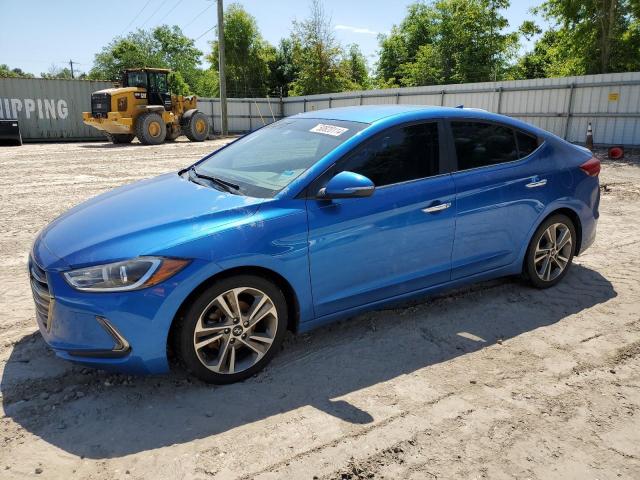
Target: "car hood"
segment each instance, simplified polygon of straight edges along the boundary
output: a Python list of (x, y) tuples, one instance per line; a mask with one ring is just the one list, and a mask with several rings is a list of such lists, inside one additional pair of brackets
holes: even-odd
[(151, 255), (197, 238), (215, 233), (221, 226), (240, 221), (254, 214), (264, 199), (235, 195), (212, 188), (199, 185), (181, 177), (176, 173), (171, 173), (118, 188), (89, 200), (71, 209), (48, 225), (41, 233), (34, 246), (34, 251), (45, 268), (61, 269), (112, 261), (143, 255)]

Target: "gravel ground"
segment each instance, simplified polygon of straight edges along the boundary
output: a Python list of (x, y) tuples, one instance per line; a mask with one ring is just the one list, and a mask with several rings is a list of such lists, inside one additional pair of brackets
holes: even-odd
[(72, 365), (54, 357), (37, 334), (26, 270), (27, 254), (36, 232), (69, 207), (118, 185), (178, 169), (223, 144), (224, 140), (197, 144), (182, 142), (155, 147), (113, 145), (100, 143), (44, 144), (0, 148), (2, 234), (0, 238), (0, 478), (165, 479), (245, 478), (342, 479), (387, 478), (419, 479), (440, 478), (640, 478), (640, 158), (631, 155), (624, 161), (603, 163), (601, 215), (597, 243), (580, 257), (564, 282), (552, 290), (537, 291), (514, 279), (486, 282), (394, 309), (375, 312), (301, 336), (290, 335), (282, 352), (264, 372), (241, 384), (221, 387), (203, 385), (177, 370), (169, 375), (143, 378), (108, 374)]

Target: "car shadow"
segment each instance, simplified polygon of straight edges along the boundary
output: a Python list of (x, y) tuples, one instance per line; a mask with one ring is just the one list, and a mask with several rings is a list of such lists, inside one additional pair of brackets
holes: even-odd
[(283, 350), (265, 371), (242, 383), (225, 386), (209, 386), (192, 379), (178, 369), (166, 376), (136, 377), (113, 375), (71, 365), (53, 356), (37, 333), (26, 336), (15, 345), (6, 366), (0, 386), (5, 414), (34, 435), (70, 453), (90, 458), (113, 458), (207, 437), (306, 406), (312, 406), (352, 424), (373, 423), (371, 414), (339, 398), (348, 394), (486, 347), (555, 323), (617, 296), (611, 283), (598, 272), (579, 265), (575, 265), (561, 284), (549, 290), (536, 290), (510, 279), (487, 282), (404, 305), (402, 309), (377, 311), (303, 335), (288, 337)]

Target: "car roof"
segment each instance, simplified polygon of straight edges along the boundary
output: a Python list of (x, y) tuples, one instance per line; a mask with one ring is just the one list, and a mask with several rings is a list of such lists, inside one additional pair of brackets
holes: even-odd
[(399, 105), (375, 105), (340, 107), (305, 112), (297, 114), (294, 118), (304, 118), (360, 122), (364, 123), (373, 124), (382, 120), (396, 122), (408, 120), (435, 118), (468, 118), (492, 121), (508, 124), (514, 127), (534, 132), (540, 135), (547, 133), (531, 124), (526, 123), (514, 118), (475, 108), (450, 107), (415, 105)]

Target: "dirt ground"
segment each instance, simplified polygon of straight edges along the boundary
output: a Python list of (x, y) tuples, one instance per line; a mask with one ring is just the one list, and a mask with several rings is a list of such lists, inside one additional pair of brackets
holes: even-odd
[(637, 157), (618, 162), (605, 161), (601, 177), (603, 192), (597, 243), (580, 257), (563, 283), (548, 291), (536, 291), (514, 278), (487, 282), (395, 309), (375, 312), (301, 336), (290, 336), (274, 362), (262, 373), (241, 384), (221, 387), (203, 385), (177, 370), (170, 375), (144, 378), (112, 375), (76, 366), (55, 358), (37, 333), (26, 269), (28, 251), (37, 232), (64, 210), (109, 188), (183, 167), (223, 143), (215, 141), (202, 144), (183, 142), (156, 147), (111, 145), (102, 143), (47, 144), (0, 148), (0, 206), (2, 226), (0, 241), (0, 369), (1, 373), (0, 478), (163, 479), (252, 478), (269, 479), (591, 478), (596, 479), (640, 478), (640, 161)]

